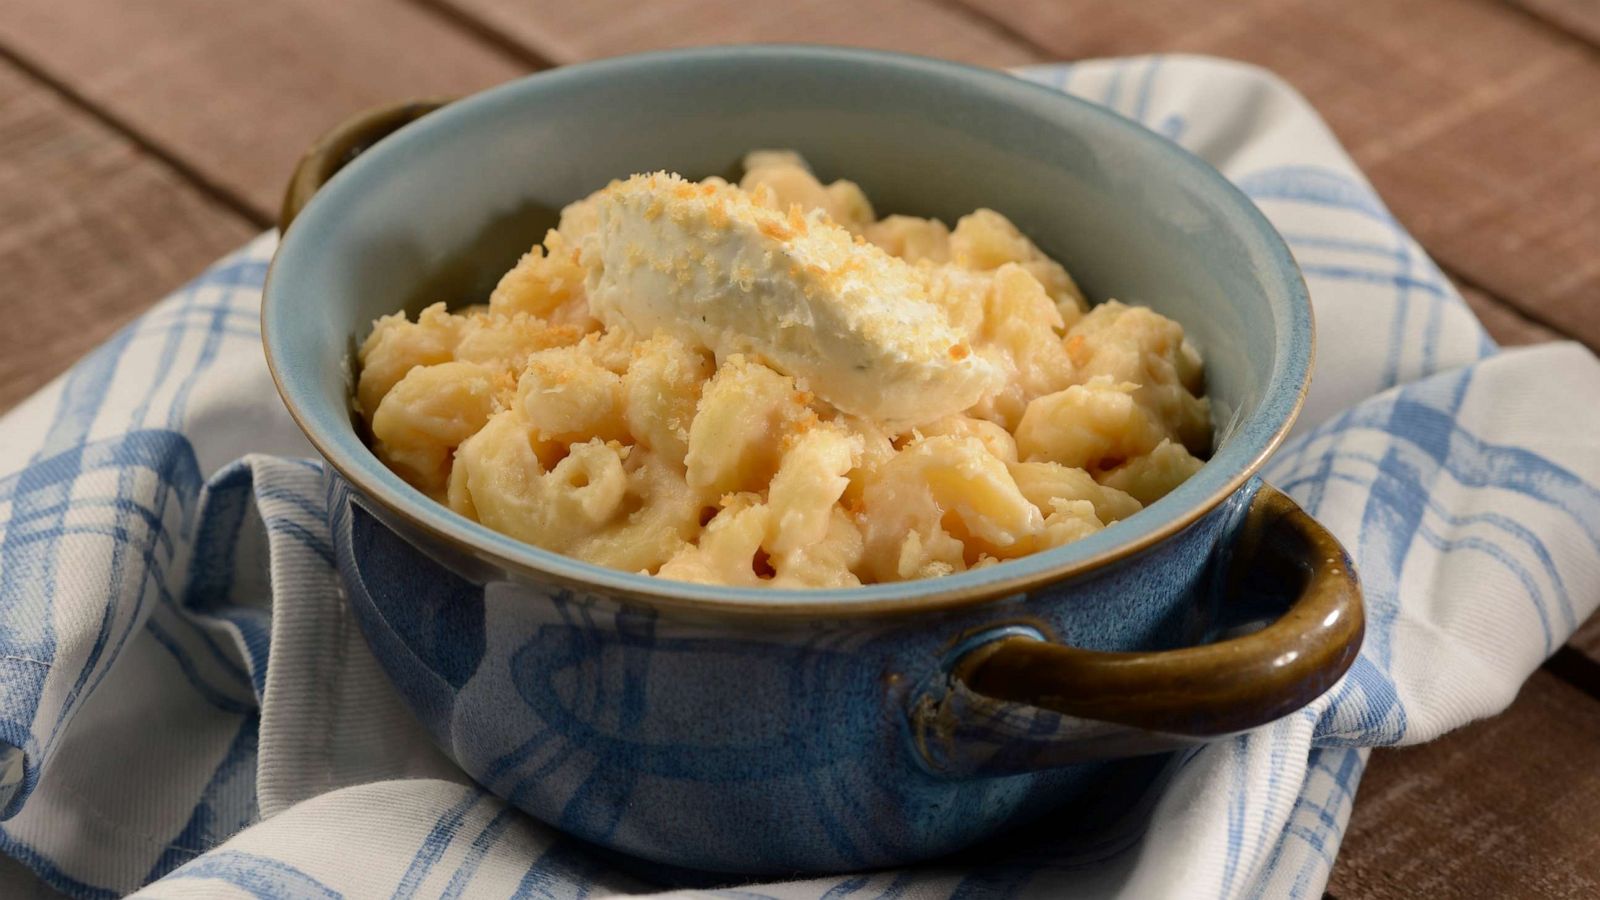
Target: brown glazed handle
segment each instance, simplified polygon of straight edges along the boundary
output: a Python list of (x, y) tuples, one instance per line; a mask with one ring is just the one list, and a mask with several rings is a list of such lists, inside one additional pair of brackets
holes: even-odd
[(1047, 709), (1066, 716), (1178, 737), (1207, 738), (1243, 731), (1274, 721), (1317, 698), (1348, 670), (1360, 649), (1364, 628), (1361, 594), (1350, 560), (1338, 541), (1283, 493), (1263, 483), (1248, 510), (1236, 538), (1220, 602), (1227, 603), (1252, 589), (1295, 597), (1285, 614), (1259, 631), (1199, 646), (1158, 652), (1099, 652), (1023, 636), (1004, 637), (979, 646), (955, 663), (952, 676), (977, 696)]
[(373, 108), (348, 118), (320, 137), (305, 152), (297, 164), (286, 190), (278, 221), (279, 234), (283, 234), (316, 192), (342, 168), (380, 140), (407, 124), (447, 104), (449, 99), (426, 99), (409, 101)]

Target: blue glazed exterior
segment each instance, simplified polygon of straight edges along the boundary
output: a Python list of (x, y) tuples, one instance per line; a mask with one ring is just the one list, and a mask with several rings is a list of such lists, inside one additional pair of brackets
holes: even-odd
[[(1254, 206), (1212, 169), (1154, 134), (1093, 106), (998, 73), (912, 57), (824, 48), (770, 47), (682, 51), (605, 61), (534, 76), (447, 106), (386, 138), (326, 184), (284, 237), (267, 282), (262, 321), (268, 361), (289, 410), (327, 461), (339, 568), (367, 639), (400, 692), (445, 751), (486, 787), (540, 818), (597, 844), (687, 869), (776, 874), (882, 866), (944, 854), (1050, 809), (1100, 828), (1131, 807), (1156, 770), (1148, 760), (1082, 761), (1170, 751), (1181, 743), (964, 695), (944, 674), (955, 649), (1006, 627), (1097, 650), (1148, 650), (1190, 645), (1224, 627), (1210, 582), (1228, 547), (1230, 528), (1255, 491), (1251, 475), (1287, 430), (1303, 395), (1313, 353), (1309, 300), (1289, 252)], [(439, 300), (475, 300), (542, 234), (540, 214), (630, 172), (665, 167), (696, 176), (722, 172), (755, 147), (796, 147), (828, 178), (851, 177), (887, 212), (955, 218), (982, 205), (1003, 211), (1072, 271), (1089, 295), (1146, 304), (1180, 321), (1204, 354), (1219, 439), (1211, 460), (1190, 480), (1142, 512), (1068, 546), (949, 578), (831, 591), (752, 591), (678, 583), (594, 567), (514, 541), (455, 514), (406, 485), (367, 450), (350, 417), (349, 349), (378, 315)], [(970, 711), (960, 734), (947, 740), (929, 709)]]
[[(418, 552), (334, 474), (329, 486), (337, 560), (357, 619), (384, 669), (440, 746), (482, 785), (538, 818), (589, 841), (647, 859), (689, 869), (771, 875), (878, 867), (941, 855), (1050, 811), (1073, 820), (1075, 806), (1092, 805), (1108, 826), (1149, 780), (1128, 779), (1126, 760), (1051, 767), (1061, 715), (1030, 708), (1010, 708), (1027, 719), (1018, 738), (1002, 740), (1012, 758), (999, 774), (946, 775), (928, 770), (909, 721), (920, 696), (948, 688), (945, 665), (962, 637), (1018, 625), (1082, 647), (1111, 650), (1162, 649), (1195, 643), (1220, 626), (1210, 586), (1218, 549), (1252, 488), (1143, 555), (1071, 581), (964, 611), (875, 622), (825, 619), (791, 624), (696, 621), (508, 572), (464, 576)], [(1107, 809), (1103, 789), (1112, 782), (1124, 798)]]

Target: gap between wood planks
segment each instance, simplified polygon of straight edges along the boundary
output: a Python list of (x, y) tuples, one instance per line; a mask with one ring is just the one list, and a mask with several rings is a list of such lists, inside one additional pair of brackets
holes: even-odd
[(1568, 38), (1574, 39), (1587, 45), (1600, 55), (1600, 7), (1591, 0), (1507, 0), (1507, 4), (1527, 17), (1554, 32)]
[(477, 13), (446, 0), (403, 0), (408, 3), (433, 15), (446, 24), (477, 40), (486, 47), (513, 62), (527, 67), (530, 72), (553, 68), (559, 64), (527, 44), (518, 41), (497, 29)]
[(1456, 288), (1458, 292), (1492, 338), (1503, 347), (1517, 346), (1559, 340), (1577, 340), (1573, 336), (1565, 332), (1556, 324), (1543, 321), (1449, 267), (1440, 264), (1440, 269)]
[(1051, 60), (1055, 55), (1050, 50), (1034, 40), (1030, 35), (1014, 27), (1010, 23), (989, 14), (981, 9), (961, 0), (925, 0), (928, 4), (947, 9), (995, 35), (1024, 47), (1042, 60)]
[(158, 161), (195, 187), (202, 194), (260, 229), (271, 228), (273, 217), (257, 209), (236, 193), (211, 179), (204, 173), (155, 139), (136, 128), (114, 113), (95, 103), (30, 59), (0, 42), (0, 59), (9, 63), (83, 113)]

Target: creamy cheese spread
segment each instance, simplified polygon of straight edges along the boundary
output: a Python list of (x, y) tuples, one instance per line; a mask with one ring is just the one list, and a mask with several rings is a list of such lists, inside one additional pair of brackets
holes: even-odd
[(808, 214), (793, 206), (783, 212), (761, 205), (739, 188), (710, 182), (693, 183), (666, 173), (634, 176), (603, 191), (596, 200), (597, 230), (584, 252), (590, 271), (587, 287), (591, 312), (610, 328), (626, 328), (644, 336), (660, 330), (710, 350), (721, 360), (737, 353), (748, 354), (797, 379), (838, 410), (898, 427), (922, 424), (964, 410), (1000, 386), (1004, 373), (977, 354), (934, 302), (913, 267), (815, 212)]

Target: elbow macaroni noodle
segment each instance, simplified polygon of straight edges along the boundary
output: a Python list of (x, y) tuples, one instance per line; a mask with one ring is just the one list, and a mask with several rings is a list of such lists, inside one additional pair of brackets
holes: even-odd
[(585, 241), (597, 240), (594, 196), (566, 207), (556, 228), (503, 277), (487, 303), (450, 312), (436, 303), (412, 321), (400, 313), (380, 318), (361, 348), (357, 404), (370, 427), (377, 456), (411, 484), (461, 514), (523, 541), (601, 565), (699, 583), (797, 588), (840, 587), (943, 575), (1023, 556), (1085, 537), (1159, 499), (1197, 470), (1212, 438), (1200, 358), (1178, 324), (1145, 308), (1108, 301), (1089, 310), (1068, 273), (997, 212), (981, 208), (955, 224), (898, 215), (877, 219), (861, 189), (847, 180), (823, 185), (792, 152), (750, 153), (740, 188), (765, 207), (811, 211), (908, 264), (969, 347), (1005, 374), (1003, 384), (963, 412), (901, 431), (840, 412), (764, 359), (738, 352), (721, 359), (666, 332), (643, 336), (601, 326), (587, 306)]

